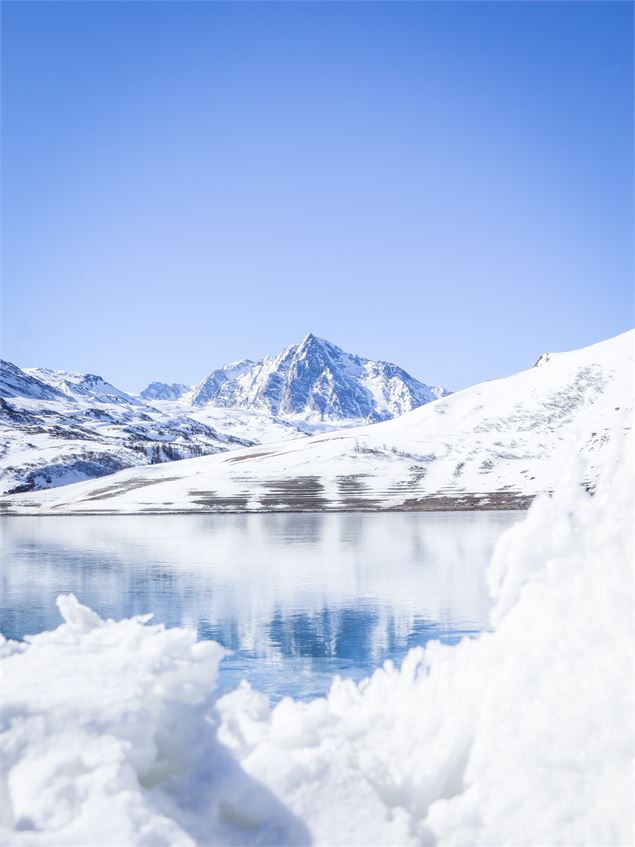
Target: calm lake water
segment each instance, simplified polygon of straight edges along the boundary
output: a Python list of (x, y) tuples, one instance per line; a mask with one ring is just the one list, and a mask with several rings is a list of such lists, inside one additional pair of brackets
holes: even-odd
[(120, 618), (152, 611), (155, 621), (194, 627), (201, 638), (216, 640), (234, 652), (221, 665), (220, 687), (226, 691), (244, 678), (276, 699), (288, 693), (298, 698), (324, 694), (334, 673), (360, 679), (389, 659), (399, 662), (408, 649), (434, 638), (450, 643), (485, 628), (490, 607), (484, 571), (500, 532), (521, 518), (523, 513), (506, 512), (354, 514), (276, 514), (188, 516), (0, 517), (1, 586), (0, 629), (6, 637), (20, 639), (61, 623), (54, 601), (59, 593), (70, 592), (105, 617)]

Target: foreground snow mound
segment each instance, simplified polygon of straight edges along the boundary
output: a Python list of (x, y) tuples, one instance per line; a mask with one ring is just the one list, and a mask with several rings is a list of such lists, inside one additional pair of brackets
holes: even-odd
[(193, 630), (144, 625), (150, 616), (116, 622), (105, 621), (70, 595), (57, 599), (65, 623), (56, 630), (31, 637), (28, 644), (2, 642), (3, 695), (0, 716), (0, 755), (2, 759), (1, 818), (3, 826), (13, 830), (1, 840), (11, 845), (88, 845), (168, 847), (191, 847), (196, 844), (248, 844), (256, 830), (256, 843), (305, 843), (305, 831), (268, 791), (248, 777), (215, 738), (215, 715), (212, 695), (219, 661), (225, 652), (216, 642), (197, 642)]
[(498, 546), (489, 574), (494, 595), (493, 631), (453, 647), (436, 644), (412, 651), (399, 671), (388, 664), (360, 685), (336, 679), (328, 696), (306, 703), (284, 699), (274, 708), (246, 684), (215, 702), (211, 695), (222, 648), (212, 643), (197, 643), (191, 631), (146, 625), (144, 618), (106, 623), (71, 597), (59, 598), (65, 624), (22, 645), (5, 642), (1, 753), (4, 761), (3, 818), (11, 845), (188, 845), (193, 844), (444, 845), (448, 847), (573, 845), (593, 847), (631, 844), (632, 670), (632, 450), (625, 448), (606, 465), (593, 498), (579, 484), (584, 472), (574, 465), (553, 497), (536, 500), (525, 521), (509, 530)]

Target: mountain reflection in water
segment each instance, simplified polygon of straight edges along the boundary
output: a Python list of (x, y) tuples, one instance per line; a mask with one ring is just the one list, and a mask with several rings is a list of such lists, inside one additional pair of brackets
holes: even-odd
[(54, 603), (57, 594), (70, 591), (105, 617), (119, 618), (152, 611), (156, 623), (195, 626), (200, 638), (217, 640), (232, 652), (221, 665), (220, 687), (226, 691), (244, 678), (276, 699), (286, 694), (304, 698), (325, 693), (333, 674), (362, 679), (388, 659), (399, 661), (409, 648), (435, 638), (451, 643), (486, 627), (489, 607), (485, 570), (495, 543), (502, 531), (523, 516), (516, 512), (451, 513), (198, 515), (0, 518), (2, 569), (1, 631), (10, 639), (56, 627), (61, 622)]

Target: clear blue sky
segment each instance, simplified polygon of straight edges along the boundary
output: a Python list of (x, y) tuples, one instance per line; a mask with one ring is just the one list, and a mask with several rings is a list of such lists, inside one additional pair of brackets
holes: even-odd
[(395, 361), (418, 378), (456, 388), (529, 366), (541, 351), (578, 347), (621, 332), (633, 324), (633, 209), (632, 4), (604, 2), (558, 3), (71, 3), (3, 2), (3, 212), (2, 355), (22, 366), (39, 365), (96, 372), (131, 391), (153, 379), (192, 382), (228, 360), (277, 352), (309, 330), (361, 355)]

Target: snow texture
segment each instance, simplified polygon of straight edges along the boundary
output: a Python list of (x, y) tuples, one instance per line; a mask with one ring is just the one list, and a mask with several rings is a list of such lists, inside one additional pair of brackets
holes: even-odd
[(150, 625), (145, 618), (105, 622), (70, 595), (57, 600), (64, 622), (58, 629), (30, 637), (26, 643), (1, 643), (3, 683), (1, 727), (3, 843), (13, 847), (84, 845), (305, 845), (372, 845), (466, 847), (477, 845), (624, 847), (632, 840), (633, 687), (632, 682), (633, 489), (631, 433), (619, 437), (602, 457), (600, 479), (594, 496), (579, 484), (589, 474), (577, 454), (567, 466), (552, 498), (545, 494), (534, 502), (525, 520), (508, 530), (496, 548), (489, 574), (494, 599), (492, 631), (449, 648), (436, 643), (410, 651), (400, 670), (388, 664), (361, 684), (336, 679), (327, 697), (301, 703), (285, 698), (274, 708), (247, 684), (217, 700), (212, 692), (223, 649), (213, 642), (197, 643), (193, 631)]
[(210, 454), (255, 443), (217, 430), (211, 424), (189, 418), (182, 410), (159, 409), (118, 389), (98, 376), (43, 369), (21, 369), (8, 362), (0, 361), (0, 492), (25, 491), (59, 486), (87, 479), (97, 478), (126, 468)]
[(446, 392), (424, 386), (396, 366), (355, 357), (309, 334), (300, 344), (289, 347), (281, 355), (255, 363), (248, 360), (231, 363), (215, 371), (193, 389), (185, 384), (153, 382), (136, 398), (96, 375), (36, 368), (21, 369), (8, 362), (0, 362), (0, 490), (9, 493), (49, 488), (100, 477), (127, 468), (217, 453), (249, 444), (287, 440), (362, 422), (387, 419), (429, 401)]
[(635, 332), (630, 331), (607, 341), (568, 353), (552, 354), (541, 365), (505, 378), (486, 382), (429, 403), (393, 420), (269, 444), (162, 466), (122, 471), (105, 482), (81, 483), (53, 491), (19, 495), (1, 500), (2, 509), (17, 513), (107, 513), (239, 511), (409, 510), (525, 507), (536, 494), (552, 490), (561, 475), (563, 459), (573, 444), (587, 460), (585, 485), (593, 487), (604, 454), (633, 424), (633, 343)]
[(277, 357), (268, 357), (256, 363), (249, 360), (232, 363), (214, 371), (194, 388), (189, 400), (194, 407), (210, 404), (217, 406), (261, 410), (276, 416), (290, 417), (311, 422), (375, 422), (389, 419), (409, 411), (448, 393), (445, 389), (423, 385), (397, 366), (389, 363), (369, 360), (347, 353), (335, 345), (310, 333), (299, 343), (289, 346)]

